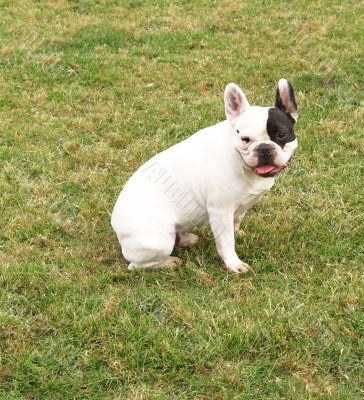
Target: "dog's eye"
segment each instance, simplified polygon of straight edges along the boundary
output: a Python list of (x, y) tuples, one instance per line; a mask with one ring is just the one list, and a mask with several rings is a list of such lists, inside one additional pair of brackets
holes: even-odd
[(286, 133), (282, 132), (281, 131), (278, 135), (278, 137), (282, 139), (283, 138), (286, 136)]
[(249, 143), (250, 142), (250, 138), (245, 136), (241, 137), (241, 140), (245, 143)]
[(238, 134), (241, 132), (237, 129), (236, 132)]

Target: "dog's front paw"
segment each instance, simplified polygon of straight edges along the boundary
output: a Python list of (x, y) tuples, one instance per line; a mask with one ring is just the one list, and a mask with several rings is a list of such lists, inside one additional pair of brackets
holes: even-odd
[(226, 267), (229, 272), (238, 273), (244, 273), (248, 272), (248, 271), (250, 267), (247, 263), (241, 262), (239, 264), (232, 266), (226, 266)]
[(198, 236), (192, 233), (178, 233), (176, 236), (176, 245), (180, 247), (192, 247), (196, 245), (198, 241)]

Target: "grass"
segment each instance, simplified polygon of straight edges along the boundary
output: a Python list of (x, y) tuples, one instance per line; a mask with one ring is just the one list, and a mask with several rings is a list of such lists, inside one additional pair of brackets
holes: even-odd
[[(0, 399), (124, 399), (361, 399), (364, 393), (364, 306), (363, 301), (364, 227), (363, 183), (364, 165), (363, 112), (363, 12), (360, 2), (345, 1), (174, 1), (12, 1), (0, 0), (0, 219)], [(287, 77), (295, 86), (300, 115), (296, 130), (300, 144), (293, 163), (277, 180), (275, 188), (247, 215), (237, 240), (238, 254), (254, 268), (245, 276), (227, 275), (217, 255), (210, 230), (199, 228), (200, 244), (194, 251), (175, 251), (184, 261), (183, 267), (170, 271), (128, 273), (109, 222), (111, 209), (124, 182), (142, 161), (200, 129), (224, 119), (222, 90), (230, 80), (240, 84), (252, 104), (272, 105), (275, 86), (279, 78)]]

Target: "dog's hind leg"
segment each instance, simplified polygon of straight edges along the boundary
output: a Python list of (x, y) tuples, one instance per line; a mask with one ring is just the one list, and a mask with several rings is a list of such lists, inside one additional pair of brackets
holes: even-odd
[(169, 229), (161, 231), (157, 230), (147, 232), (145, 231), (141, 234), (127, 237), (120, 240), (122, 251), (124, 258), (130, 262), (128, 266), (128, 270), (145, 269), (153, 269), (167, 267), (175, 267), (181, 264), (182, 260), (176, 257), (171, 256), (175, 242), (176, 233)]

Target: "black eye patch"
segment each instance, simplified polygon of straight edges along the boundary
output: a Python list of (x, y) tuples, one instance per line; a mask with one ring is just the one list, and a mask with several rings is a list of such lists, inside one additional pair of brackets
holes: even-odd
[(296, 138), (293, 127), (293, 124), (290, 118), (283, 112), (277, 108), (270, 108), (268, 112), (267, 127), (266, 125), (267, 132), (271, 140), (279, 145), (283, 148), (286, 143), (294, 141)]

